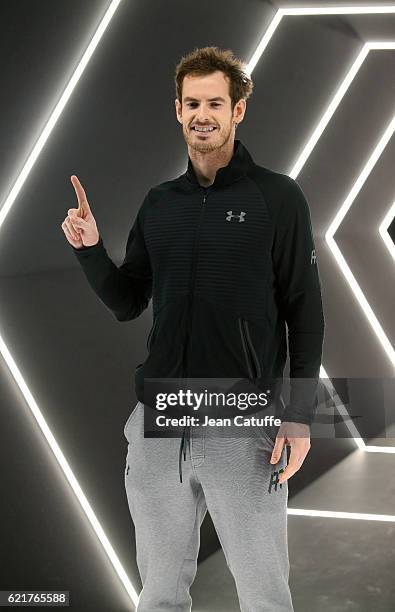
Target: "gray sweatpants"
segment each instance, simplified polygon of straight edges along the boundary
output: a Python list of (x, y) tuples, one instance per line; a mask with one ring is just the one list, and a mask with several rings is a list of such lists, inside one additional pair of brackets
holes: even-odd
[(191, 612), (192, 599), (189, 592), (197, 571), (197, 559), (200, 542), (200, 526), (208, 509), (224, 552), (228, 567), (235, 581), (241, 612), (294, 612), (288, 583), (289, 569), (287, 530), (288, 481), (278, 484), (279, 472), (286, 468), (287, 454), (285, 445), (278, 464), (269, 464), (275, 436), (267, 427), (253, 425), (245, 437), (230, 437), (236, 426), (192, 427), (186, 461), (182, 461), (182, 484), (179, 477), (178, 466), (180, 438), (144, 438), (144, 404), (138, 402), (125, 424), (124, 434), (128, 442), (125, 472), (125, 486), (130, 513), (135, 526), (136, 546), (136, 558), (143, 587), (139, 597), (138, 612)]

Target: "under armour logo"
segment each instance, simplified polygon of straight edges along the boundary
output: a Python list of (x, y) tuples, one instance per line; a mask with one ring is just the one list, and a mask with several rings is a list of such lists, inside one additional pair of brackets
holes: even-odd
[[(284, 471), (284, 468), (281, 469), (277, 471), (273, 471), (271, 475), (268, 492), (271, 493), (272, 491), (272, 487), (273, 485), (275, 491), (277, 491), (277, 487), (279, 482), (279, 478), (280, 474)], [(282, 483), (280, 483), (280, 488), (282, 488)]]
[(244, 222), (245, 220), (244, 218), (246, 214), (246, 212), (242, 211), (241, 212), (239, 215), (233, 214), (233, 211), (231, 210), (229, 211), (227, 211), (227, 215), (226, 220), (228, 221), (232, 221), (232, 219), (237, 218), (239, 219), (239, 222)]
[(310, 262), (311, 264), (316, 263), (316, 258), (315, 249), (313, 249), (311, 253), (311, 262)]

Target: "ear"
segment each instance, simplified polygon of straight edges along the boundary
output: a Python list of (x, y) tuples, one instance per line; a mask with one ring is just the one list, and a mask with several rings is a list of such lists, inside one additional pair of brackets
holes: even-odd
[(237, 103), (234, 110), (234, 118), (239, 124), (243, 120), (246, 110), (246, 100), (244, 99), (240, 99)]
[(175, 100), (175, 106), (177, 119), (182, 125), (182, 109), (181, 104), (177, 98)]

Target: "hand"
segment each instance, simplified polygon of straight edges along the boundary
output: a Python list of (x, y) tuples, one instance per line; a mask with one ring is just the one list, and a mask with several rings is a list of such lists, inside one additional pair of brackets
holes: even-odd
[(291, 447), (290, 458), (285, 470), (280, 474), (279, 481), (280, 484), (289, 478), (293, 476), (293, 474), (299, 470), (311, 446), (310, 439), (310, 426), (302, 423), (291, 422), (283, 421), (278, 431), (275, 444), (271, 458), (270, 463), (274, 464), (278, 462), (280, 458), (285, 444)]
[(77, 176), (72, 175), (71, 180), (77, 196), (78, 202), (78, 208), (73, 208), (68, 210), (68, 215), (63, 222), (61, 226), (68, 241), (74, 248), (80, 248), (84, 246), (92, 246), (98, 243), (99, 239), (99, 234), (95, 220), (87, 200), (85, 192)]

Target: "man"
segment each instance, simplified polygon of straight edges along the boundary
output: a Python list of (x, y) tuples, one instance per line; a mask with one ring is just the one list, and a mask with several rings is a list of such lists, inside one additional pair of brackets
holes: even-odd
[[(129, 235), (124, 262), (118, 269), (107, 254), (79, 179), (72, 177), (82, 214), (71, 208), (62, 227), (94, 291), (120, 322), (137, 318), (152, 298), (154, 319), (147, 344), (148, 358), (135, 369), (137, 403), (123, 430), (129, 443), (124, 484), (136, 533), (137, 561), (143, 585), (137, 612), (191, 611), (190, 587), (196, 575), (200, 525), (208, 508), (235, 582), (242, 612), (291, 612), (293, 608), (288, 582), (287, 515), (288, 479), (300, 468), (310, 448), (310, 429), (316, 405), (315, 393), (321, 361), (324, 327), (320, 283), (308, 204), (298, 184), (291, 178), (255, 164), (245, 146), (234, 135), (238, 124), (243, 120), (253, 85), (243, 69), (244, 65), (229, 52), (208, 46), (183, 57), (176, 69), (176, 112), (188, 149), (188, 169), (182, 176), (149, 189)], [(282, 379), (286, 356), (286, 323), (288, 327), (291, 387), (290, 401), (283, 411), (281, 427), (256, 426), (251, 437), (226, 437), (225, 428), (186, 426), (178, 451), (176, 438), (144, 438), (144, 381), (153, 378), (240, 378), (252, 382), (256, 389), (264, 389), (268, 379)], [(176, 454), (178, 453), (180, 480), (176, 478)], [(184, 475), (181, 470), (181, 452), (184, 451)], [(288, 466), (285, 446), (291, 446)], [(185, 444), (190, 443), (187, 462)], [(278, 396), (272, 405), (278, 410)]]

